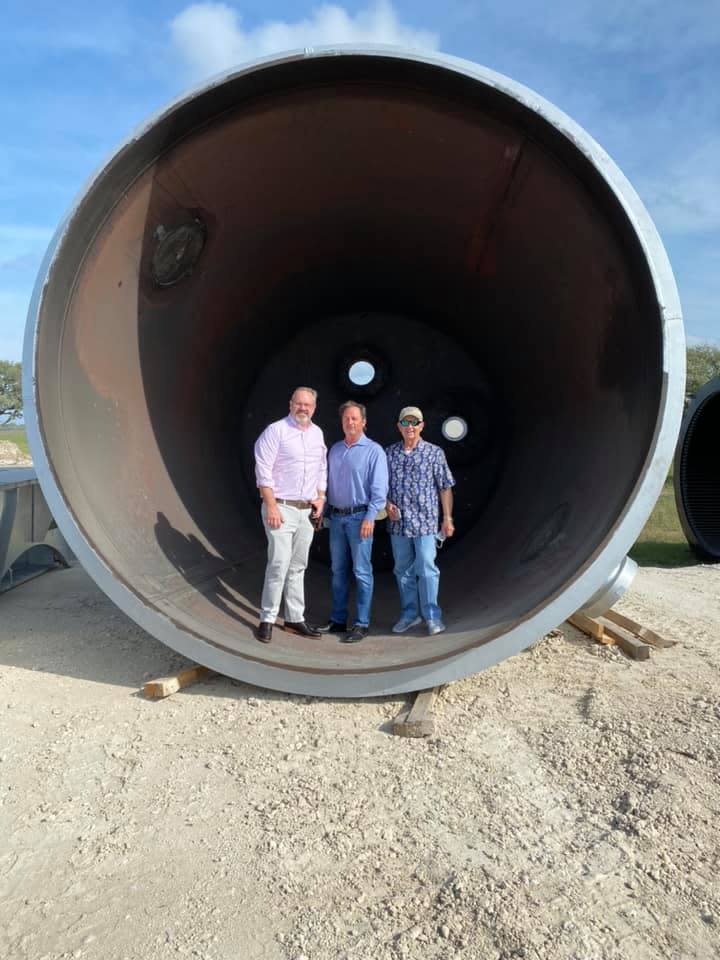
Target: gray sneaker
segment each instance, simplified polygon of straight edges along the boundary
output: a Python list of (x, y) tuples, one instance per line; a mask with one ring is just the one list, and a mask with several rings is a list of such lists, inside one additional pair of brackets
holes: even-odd
[(430, 636), (444, 632), (446, 628), (443, 622), (439, 620), (427, 620), (427, 631)]
[(411, 619), (401, 618), (392, 628), (392, 632), (396, 634), (400, 634), (418, 625), (422, 622), (422, 618), (418, 616)]

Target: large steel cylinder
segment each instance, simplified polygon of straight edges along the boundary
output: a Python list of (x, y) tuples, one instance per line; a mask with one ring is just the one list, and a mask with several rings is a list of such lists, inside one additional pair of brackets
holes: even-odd
[(700, 556), (713, 561), (720, 560), (720, 376), (708, 382), (696, 393), (683, 418), (674, 461), (674, 489), (677, 508), (683, 530), (689, 543)]
[[(275, 689), (336, 696), (364, 696), (422, 688), (470, 674), (519, 651), (625, 576), (623, 562), (662, 488), (680, 427), (684, 386), (684, 345), (680, 307), (669, 263), (651, 220), (626, 180), (598, 145), (561, 112), (514, 82), (465, 61), (386, 48), (311, 50), (249, 65), (219, 78), (176, 102), (137, 132), (89, 182), (53, 241), (35, 291), (26, 338), (26, 413), (37, 471), (55, 518), (86, 569), (123, 610), (163, 642), (212, 669)], [(368, 405), (368, 434), (385, 445), (398, 438), (395, 424), (400, 406), (417, 403), (425, 412), (425, 438), (443, 446), (456, 477), (456, 538), (439, 554), (446, 633), (390, 635), (399, 605), (383, 533), (376, 537), (376, 588), (371, 635), (358, 646), (294, 637), (278, 629), (268, 647), (253, 639), (265, 561), (265, 543), (252, 467), (252, 443), (267, 423), (286, 414), (291, 389), (305, 383), (320, 391), (317, 419), (329, 443), (341, 437), (336, 406), (350, 396)], [(329, 595), (326, 534), (319, 534), (307, 578), (308, 620), (328, 618)], [(358, 360), (371, 365), (371, 382), (354, 384), (350, 370)]]

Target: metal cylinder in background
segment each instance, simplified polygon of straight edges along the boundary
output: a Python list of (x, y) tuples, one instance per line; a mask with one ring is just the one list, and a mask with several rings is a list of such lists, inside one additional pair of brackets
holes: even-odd
[[(662, 488), (680, 424), (684, 385), (684, 345), (680, 307), (669, 263), (651, 220), (627, 181), (597, 144), (560, 111), (516, 83), (466, 61), (393, 49), (337, 48), (302, 52), (251, 64), (195, 90), (146, 123), (92, 179), (57, 232), (37, 282), (26, 335), (25, 405), (36, 469), (57, 522), (88, 571), (119, 606), (156, 637), (199, 663), (270, 688), (336, 696), (362, 696), (417, 689), (465, 676), (517, 652), (585, 605), (615, 594), (629, 573), (624, 561)], [(386, 445), (397, 438), (395, 420), (403, 404), (418, 404), (426, 414), (425, 438), (443, 445), (456, 478), (456, 538), (441, 553), (441, 597), (448, 629), (439, 636), (389, 634), (399, 608), (384, 535), (376, 536), (376, 589), (371, 636), (355, 647), (277, 632), (269, 647), (253, 640), (266, 552), (252, 470), (252, 441), (268, 422), (285, 414), (290, 393), (297, 384), (312, 384), (321, 394), (316, 418), (330, 443), (340, 437), (336, 406), (350, 396), (367, 404), (370, 436)], [(326, 619), (329, 611), (327, 547), (320, 535), (306, 579), (310, 620)], [(370, 383), (353, 384), (351, 369), (360, 360), (373, 367)]]
[(683, 530), (689, 543), (702, 558), (712, 560), (720, 560), (720, 376), (708, 382), (696, 393), (683, 418), (675, 456), (673, 479), (676, 505)]

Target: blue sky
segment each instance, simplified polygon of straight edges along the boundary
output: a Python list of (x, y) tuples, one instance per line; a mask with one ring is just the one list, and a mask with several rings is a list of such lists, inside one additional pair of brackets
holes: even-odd
[(633, 183), (660, 230), (678, 280), (689, 341), (709, 340), (720, 345), (720, 0), (505, 0), (446, 0), (444, 5), (426, 0), (332, 4), (265, 2), (191, 4), (166, 0), (103, 3), (74, 0), (61, 4), (31, 0), (5, 0), (1, 13), (3, 53), (0, 68), (0, 359), (20, 359), (26, 309), (41, 259), (52, 232), (88, 176), (143, 119), (202, 78), (253, 57), (308, 45), (360, 41), (391, 42), (437, 50), (474, 60), (531, 87), (565, 111), (602, 144)]

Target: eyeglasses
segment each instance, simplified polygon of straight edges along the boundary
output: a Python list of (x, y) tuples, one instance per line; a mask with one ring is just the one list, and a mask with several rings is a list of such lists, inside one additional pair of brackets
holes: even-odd
[(423, 421), (412, 420), (405, 418), (399, 421), (400, 426), (405, 427), (412, 426), (417, 427)]

